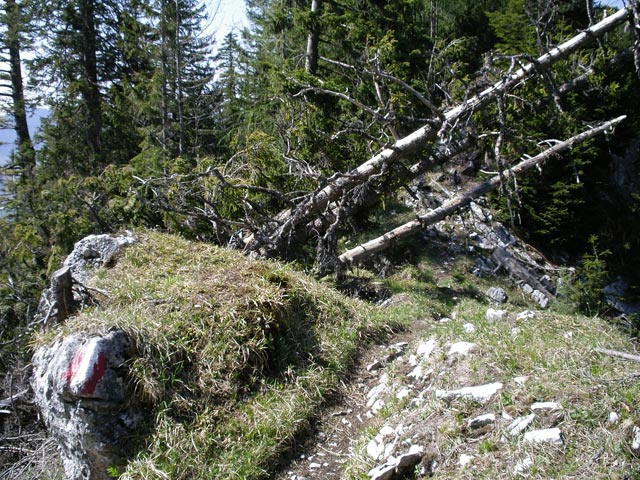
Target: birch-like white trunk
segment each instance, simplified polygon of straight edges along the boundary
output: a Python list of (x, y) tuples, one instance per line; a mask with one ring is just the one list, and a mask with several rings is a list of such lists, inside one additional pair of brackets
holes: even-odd
[(557, 144), (535, 156), (527, 159), (508, 169), (504, 170), (501, 174), (496, 176), (449, 200), (439, 207), (421, 215), (416, 219), (398, 227), (383, 235), (349, 250), (340, 255), (339, 260), (342, 264), (350, 264), (389, 247), (396, 241), (445, 218), (461, 208), (468, 205), (474, 200), (496, 189), (503, 179), (508, 179), (535, 166), (580, 142), (587, 140), (620, 123), (627, 116), (622, 116), (588, 130)]
[[(271, 248), (281, 249), (294, 234), (295, 230), (306, 225), (311, 217), (323, 211), (331, 202), (336, 200), (353, 187), (382, 172), (385, 166), (397, 161), (418, 150), (435, 138), (439, 131), (453, 127), (466, 116), (482, 108), (492, 101), (533, 76), (547, 70), (555, 63), (580, 49), (625, 21), (632, 14), (631, 7), (620, 10), (543, 55), (478, 94), (446, 112), (442, 117), (436, 117), (429, 123), (397, 141), (390, 147), (384, 149), (356, 168), (343, 175), (338, 175), (324, 187), (311, 194), (292, 209), (283, 210), (276, 218), (279, 226), (272, 231), (260, 232), (263, 243), (267, 238), (272, 243)], [(248, 248), (255, 248), (258, 239), (255, 235), (251, 235), (244, 240)]]

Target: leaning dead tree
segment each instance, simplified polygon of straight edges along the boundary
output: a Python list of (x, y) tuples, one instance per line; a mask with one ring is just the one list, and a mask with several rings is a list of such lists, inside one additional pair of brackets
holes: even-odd
[(624, 120), (627, 116), (621, 116), (558, 143), (535, 156), (524, 160), (488, 180), (481, 183), (447, 201), (439, 207), (419, 216), (414, 220), (398, 227), (383, 235), (349, 250), (339, 256), (339, 262), (343, 265), (348, 265), (387, 248), (398, 240), (426, 227), (434, 224), (449, 216), (461, 208), (467, 206), (474, 200), (496, 189), (505, 181), (539, 164), (556, 156), (560, 153), (613, 127)]
[[(501, 80), (474, 96), (445, 112), (435, 116), (423, 126), (384, 149), (359, 166), (347, 173), (337, 173), (327, 180), (324, 185), (301, 200), (293, 207), (281, 212), (273, 219), (244, 239), (245, 249), (258, 250), (266, 254), (275, 254), (285, 252), (290, 245), (295, 244), (300, 235), (305, 232), (311, 222), (326, 213), (336, 212), (335, 204), (349, 192), (373, 181), (381, 181), (394, 165), (439, 139), (441, 143), (446, 143), (453, 131), (461, 126), (470, 115), (488, 105), (527, 80), (548, 71), (551, 66), (587, 45), (629, 19), (633, 14), (632, 7), (620, 10), (531, 62), (508, 74)], [(411, 168), (403, 170), (401, 179), (394, 179), (392, 185), (399, 185), (424, 171), (418, 163)], [(322, 222), (328, 226), (336, 224), (331, 221)]]

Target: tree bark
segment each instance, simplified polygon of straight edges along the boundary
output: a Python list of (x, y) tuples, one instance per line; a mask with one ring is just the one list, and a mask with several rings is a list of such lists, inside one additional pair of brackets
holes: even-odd
[(441, 117), (435, 117), (427, 124), (395, 142), (392, 146), (384, 149), (356, 168), (346, 174), (334, 175), (325, 186), (315, 191), (293, 208), (281, 212), (272, 223), (268, 225), (261, 231), (246, 238), (245, 245), (250, 249), (264, 248), (269, 251), (282, 252), (289, 244), (289, 239), (297, 237), (296, 231), (306, 225), (311, 218), (326, 209), (330, 202), (335, 201), (352, 188), (383, 172), (388, 166), (417, 151), (437, 136), (455, 128), (459, 121), (533, 76), (549, 69), (552, 65), (588, 44), (594, 39), (605, 34), (626, 20), (631, 13), (631, 8), (622, 9), (516, 71), (497, 83), (448, 111)]
[(82, 43), (81, 48), (84, 79), (82, 86), (82, 96), (87, 109), (88, 121), (87, 131), (88, 141), (96, 160), (101, 161), (101, 136), (102, 124), (101, 117), (102, 113), (99, 86), (97, 53), (98, 45), (98, 37), (96, 25), (94, 0), (80, 0), (79, 5)]
[(35, 164), (35, 152), (28, 128), (21, 63), (20, 41), (21, 25), (19, 7), (15, 0), (5, 0), (7, 24), (6, 41), (9, 54), (11, 87), (12, 109), (18, 148), (18, 163), (23, 171), (23, 176), (28, 177)]
[(317, 70), (318, 64), (319, 29), (317, 19), (318, 13), (322, 5), (322, 0), (312, 0), (311, 7), (311, 14), (310, 18), (311, 22), (310, 29), (308, 36), (306, 52), (305, 67), (308, 74), (315, 75)]
[(387, 248), (399, 239), (407, 236), (427, 226), (434, 224), (450, 215), (459, 209), (467, 205), (476, 198), (483, 196), (497, 188), (504, 179), (508, 179), (535, 166), (580, 142), (587, 140), (612, 127), (624, 120), (627, 116), (622, 116), (581, 133), (542, 152), (536, 156), (523, 161), (513, 167), (505, 170), (500, 174), (449, 200), (439, 207), (379, 237), (347, 251), (339, 256), (339, 262), (345, 266)]

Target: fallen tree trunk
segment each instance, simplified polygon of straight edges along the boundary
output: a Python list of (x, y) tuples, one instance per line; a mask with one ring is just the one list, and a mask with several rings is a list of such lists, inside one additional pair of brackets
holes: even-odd
[(259, 232), (255, 232), (244, 240), (247, 249), (257, 250), (261, 248), (276, 252), (283, 251), (296, 236), (296, 230), (305, 227), (312, 217), (325, 210), (330, 203), (338, 199), (352, 188), (383, 172), (390, 165), (423, 147), (440, 133), (454, 128), (459, 121), (533, 76), (549, 69), (552, 65), (608, 32), (626, 20), (631, 13), (631, 7), (620, 10), (514, 72), (480, 93), (448, 111), (441, 117), (436, 116), (427, 124), (389, 146), (347, 174), (337, 174), (330, 178), (325, 186), (315, 191), (293, 208), (285, 210)]
[(397, 240), (407, 236), (427, 226), (434, 224), (450, 215), (459, 209), (467, 205), (476, 198), (483, 196), (497, 188), (504, 179), (508, 179), (535, 166), (580, 142), (587, 140), (620, 123), (627, 116), (622, 116), (583, 132), (565, 141), (561, 142), (533, 157), (525, 160), (496, 176), (453, 198), (437, 208), (379, 237), (347, 251), (339, 256), (339, 262), (343, 265), (347, 265), (387, 248)]

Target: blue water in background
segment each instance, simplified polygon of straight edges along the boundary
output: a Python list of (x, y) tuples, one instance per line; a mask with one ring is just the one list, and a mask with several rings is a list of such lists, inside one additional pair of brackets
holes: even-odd
[[(0, 167), (3, 167), (9, 164), (11, 154), (15, 148), (15, 141), (16, 137), (13, 129), (0, 129)], [(33, 111), (28, 119), (28, 123), (31, 136), (33, 139), (38, 132), (42, 118), (48, 116), (49, 112), (47, 109), (38, 108)], [(6, 197), (6, 185), (9, 180), (6, 176), (0, 175), (0, 198)], [(0, 204), (0, 217), (5, 215)]]

